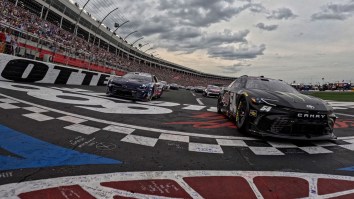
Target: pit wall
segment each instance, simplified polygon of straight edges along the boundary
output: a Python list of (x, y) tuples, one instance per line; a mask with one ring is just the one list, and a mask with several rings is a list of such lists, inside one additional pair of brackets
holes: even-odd
[(18, 82), (39, 83), (54, 84), (75, 85), (79, 85), (102, 86), (106, 85), (109, 79), (116, 75), (111, 75), (77, 68), (71, 67), (28, 59), (0, 53), (0, 81), (14, 81)]

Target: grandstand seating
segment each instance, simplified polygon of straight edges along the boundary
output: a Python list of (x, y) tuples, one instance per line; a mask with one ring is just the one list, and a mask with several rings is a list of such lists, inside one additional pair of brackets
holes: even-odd
[[(10, 45), (12, 49), (11, 54), (39, 60), (52, 62), (111, 74), (122, 75), (130, 71), (137, 71), (148, 72), (154, 74), (160, 79), (186, 86), (208, 85), (212, 83), (216, 84), (225, 85), (230, 83), (232, 79), (212, 78), (207, 78), (201, 75), (194, 75), (157, 65), (151, 65), (151, 63), (136, 59), (126, 54), (113, 53), (110, 49), (96, 46), (96, 43), (90, 42), (63, 29), (57, 25), (43, 19), (25, 7), (15, 6), (12, 1), (6, 0), (0, 0), (0, 4), (3, 9), (0, 13), (1, 20), (0, 24), (3, 34), (12, 36), (12, 41)], [(6, 41), (1, 41), (4, 45)]]

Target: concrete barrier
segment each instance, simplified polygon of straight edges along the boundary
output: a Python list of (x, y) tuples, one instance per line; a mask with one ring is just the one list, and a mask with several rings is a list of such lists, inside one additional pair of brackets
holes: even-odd
[(13, 81), (17, 82), (40, 83), (55, 84), (78, 85), (103, 86), (107, 84), (108, 80), (115, 75), (111, 75), (77, 68), (64, 66), (46, 62), (42, 62), (29, 59), (22, 58), (0, 53), (0, 80)]

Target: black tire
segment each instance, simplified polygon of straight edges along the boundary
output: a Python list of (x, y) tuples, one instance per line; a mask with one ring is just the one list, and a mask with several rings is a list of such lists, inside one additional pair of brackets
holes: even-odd
[(238, 103), (237, 105), (236, 116), (236, 124), (239, 130), (240, 131), (246, 133), (248, 132), (249, 126), (249, 106), (248, 102), (245, 97), (242, 97)]
[(154, 98), (153, 94), (154, 95), (155, 90), (153, 87), (151, 94), (146, 100), (147, 102), (152, 101), (153, 97)]
[(221, 114), (222, 113), (221, 108), (221, 104), (222, 106), (221, 101), (220, 97), (219, 96), (217, 103), (217, 113)]
[(107, 86), (106, 95), (107, 97), (111, 97), (112, 96), (111, 92), (110, 92), (108, 87)]

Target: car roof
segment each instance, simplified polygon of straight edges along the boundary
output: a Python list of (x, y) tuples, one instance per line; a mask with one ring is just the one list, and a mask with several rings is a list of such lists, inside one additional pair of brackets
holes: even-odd
[(131, 72), (127, 74), (132, 74), (142, 76), (153, 76), (149, 73), (137, 72)]
[(269, 78), (262, 76), (249, 76), (245, 75), (240, 77), (244, 77), (248, 79), (259, 80), (267, 80), (278, 81), (282, 81), (284, 80), (276, 79)]

